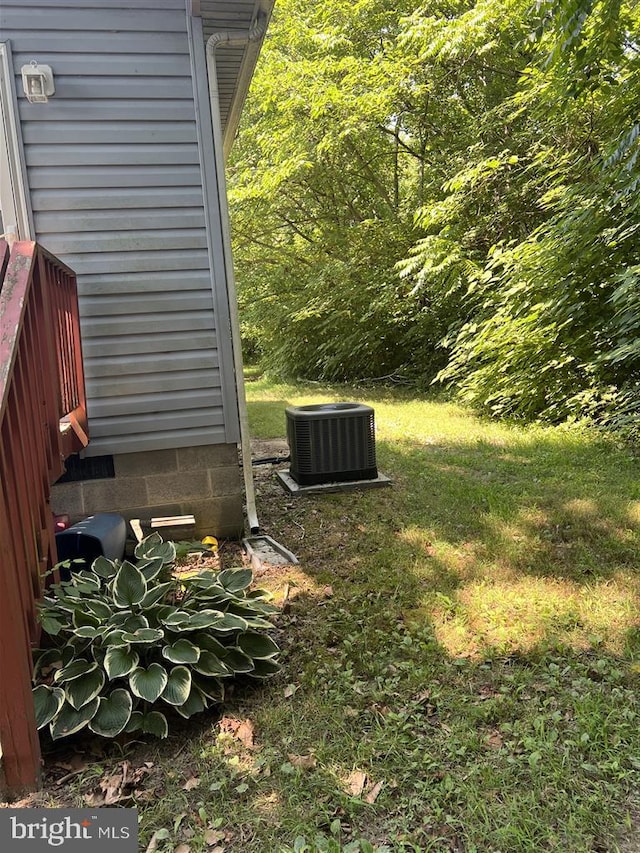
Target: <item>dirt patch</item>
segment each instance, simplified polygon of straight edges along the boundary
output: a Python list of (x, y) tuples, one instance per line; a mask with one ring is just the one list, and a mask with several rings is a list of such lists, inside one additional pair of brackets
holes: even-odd
[(252, 438), (251, 441), (251, 451), (254, 464), (264, 459), (283, 459), (289, 456), (289, 446), (286, 438), (277, 438), (264, 440)]

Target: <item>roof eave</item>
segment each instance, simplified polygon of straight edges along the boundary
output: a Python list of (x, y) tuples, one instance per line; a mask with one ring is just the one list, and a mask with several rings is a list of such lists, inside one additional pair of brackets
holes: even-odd
[[(237, 66), (237, 74), (234, 80), (232, 94), (224, 99), (224, 106), (222, 110), (223, 144), (225, 159), (231, 148), (236, 135), (242, 112), (262, 46), (266, 30), (275, 4), (275, 0), (253, 0), (253, 3), (242, 0), (236, 7), (233, 0), (210, 3), (206, 0), (190, 0), (192, 14), (202, 17), (206, 41), (208, 36), (218, 32), (225, 32), (229, 30), (229, 22), (233, 19), (232, 30), (235, 34), (238, 30), (249, 32), (259, 17), (265, 20), (265, 26), (260, 37), (248, 42), (243, 48), (242, 57)], [(229, 90), (227, 76), (227, 91)]]
[[(235, 139), (241, 116), (264, 40), (265, 35), (253, 42), (249, 42), (246, 47), (233, 98), (229, 111), (223, 137), (223, 148), (225, 160), (228, 155)], [(275, 0), (266, 0), (259, 4), (259, 8), (267, 15), (267, 26), (272, 12)]]

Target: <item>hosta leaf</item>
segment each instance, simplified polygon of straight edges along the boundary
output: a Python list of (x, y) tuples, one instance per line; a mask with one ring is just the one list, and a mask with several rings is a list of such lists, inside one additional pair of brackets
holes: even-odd
[(212, 625), (216, 625), (225, 615), (219, 610), (202, 610), (198, 613), (192, 613), (189, 617), (188, 621), (183, 624), (182, 630), (189, 631), (196, 631), (202, 628), (211, 628)]
[(75, 657), (75, 649), (71, 644), (67, 644), (61, 651), (62, 655), (62, 662), (63, 668), (66, 667), (74, 661)]
[(53, 741), (63, 737), (71, 735), (82, 729), (94, 717), (99, 705), (99, 699), (95, 698), (78, 710), (74, 709), (70, 704), (65, 703), (50, 724), (50, 730)]
[(145, 609), (145, 615), (149, 623), (149, 627), (162, 627), (161, 623), (161, 619), (166, 617), (170, 613), (174, 611), (176, 607), (160, 604), (162, 605), (154, 605)]
[(208, 678), (197, 674), (193, 676), (193, 682), (204, 695), (216, 703), (221, 703), (224, 699), (224, 688), (223, 683), (216, 678)]
[(104, 628), (97, 628), (89, 626), (84, 626), (74, 630), (73, 632), (75, 636), (84, 639), (95, 639), (104, 635), (108, 629)]
[(101, 588), (101, 581), (97, 574), (87, 570), (80, 573), (71, 572), (71, 582), (78, 592), (84, 595), (91, 595), (97, 593)]
[(129, 643), (148, 644), (153, 644), (164, 637), (164, 632), (162, 629), (150, 628), (140, 628), (133, 633), (125, 632), (122, 639)]
[(76, 659), (85, 657), (85, 652), (91, 652), (92, 640), (85, 638), (73, 635), (70, 636), (65, 650), (69, 650), (71, 654), (70, 661)]
[(147, 582), (143, 574), (134, 565), (125, 560), (122, 564), (115, 578), (113, 585), (113, 600), (117, 607), (124, 608), (139, 604), (142, 600), (147, 591)]
[(48, 649), (43, 651), (39, 651), (35, 653), (34, 670), (34, 680), (36, 680), (38, 675), (44, 670), (50, 667), (58, 668), (62, 668), (62, 652), (57, 649)]
[(130, 688), (135, 695), (151, 703), (155, 702), (159, 697), (166, 686), (168, 678), (166, 670), (159, 663), (153, 663), (147, 668), (139, 667), (132, 671), (129, 677)]
[(82, 658), (71, 660), (71, 661), (56, 673), (55, 677), (55, 681), (60, 683), (72, 680), (80, 677), (89, 673), (97, 668), (97, 664)]
[(44, 631), (51, 636), (57, 636), (64, 627), (63, 623), (53, 616), (46, 614), (40, 615), (40, 623)]
[(105, 682), (104, 672), (97, 668), (89, 673), (80, 677), (70, 680), (65, 683), (65, 693), (67, 701), (77, 710), (81, 709), (85, 705), (99, 695)]
[(263, 659), (270, 658), (279, 653), (279, 648), (275, 642), (267, 635), (254, 632), (245, 632), (238, 635), (236, 639), (236, 644), (240, 650), (253, 659)]
[(246, 631), (248, 626), (247, 621), (243, 618), (234, 614), (229, 613), (225, 613), (216, 621), (214, 623), (212, 627), (218, 632), (223, 633), (229, 633), (235, 631)]
[(227, 610), (231, 602), (236, 601), (235, 597), (232, 593), (228, 593), (216, 585), (215, 589), (196, 591), (190, 594), (189, 604), (192, 610), (194, 610), (203, 605), (207, 605), (218, 610)]
[(229, 648), (223, 662), (227, 667), (234, 672), (239, 673), (244, 673), (249, 672), (254, 669), (254, 664), (253, 660), (238, 649), (234, 648)]
[(169, 565), (175, 561), (176, 557), (176, 549), (174, 543), (170, 541), (161, 543), (163, 544), (154, 549), (152, 556), (162, 558), (164, 565)]
[(219, 589), (217, 581), (217, 574), (216, 574), (209, 570), (205, 570), (192, 577), (186, 578), (183, 582), (185, 587), (189, 588), (193, 587), (205, 590), (214, 586)]
[(134, 650), (128, 647), (122, 647), (112, 646), (107, 651), (104, 660), (104, 667), (110, 680), (130, 674), (139, 665), (139, 654)]
[(65, 614), (74, 612), (79, 608), (83, 608), (83, 602), (80, 596), (75, 597), (61, 594), (57, 599), (55, 603), (56, 605), (55, 610), (58, 612), (51, 615), (58, 615), (67, 618)]
[(192, 643), (185, 639), (180, 639), (170, 645), (166, 646), (162, 649), (162, 655), (168, 660), (174, 663), (193, 663), (197, 662), (200, 656), (200, 649)]
[(104, 646), (113, 647), (128, 647), (127, 641), (123, 639), (125, 632), (120, 629), (115, 629), (110, 631), (105, 637), (103, 642)]
[(134, 632), (141, 628), (150, 627), (146, 617), (141, 615), (132, 615), (123, 621), (121, 626), (124, 631), (129, 632)]
[(173, 612), (161, 619), (162, 624), (169, 628), (173, 628), (179, 625), (188, 624), (190, 614), (185, 611), (173, 609)]
[(278, 608), (264, 601), (256, 601), (245, 599), (239, 601), (237, 600), (230, 603), (227, 608), (227, 612), (236, 614), (246, 618), (258, 615), (270, 615), (278, 612)]
[(175, 586), (173, 580), (165, 583), (160, 584), (155, 587), (148, 590), (141, 603), (142, 608), (148, 608), (164, 599), (164, 598)]
[(104, 579), (111, 579), (116, 575), (118, 566), (116, 562), (109, 560), (103, 556), (99, 556), (92, 564), (91, 569), (95, 574)]
[(272, 659), (258, 659), (254, 661), (254, 669), (248, 674), (252, 677), (259, 678), (266, 678), (278, 673), (281, 667), (277, 662)]
[(131, 618), (132, 614), (131, 610), (121, 610), (119, 611), (113, 612), (111, 616), (108, 621), (108, 624), (115, 627), (122, 628), (129, 618)]
[(161, 557), (157, 557), (153, 558), (143, 559), (138, 561), (137, 566), (144, 576), (148, 583), (154, 580), (160, 573), (164, 564)]
[[(269, 590), (261, 588), (257, 588), (246, 593), (246, 598), (258, 601), (269, 601), (273, 598), (273, 594)], [(275, 608), (276, 610), (279, 608)]]
[(143, 538), (136, 546), (134, 552), (135, 555), (139, 560), (144, 558), (152, 552), (154, 548), (162, 544), (164, 540), (158, 532), (154, 531), (149, 535)]
[(257, 616), (253, 616), (251, 617), (245, 617), (245, 621), (248, 627), (248, 628), (267, 629), (273, 629), (273, 624), (269, 621), (261, 617)]
[(52, 688), (45, 685), (39, 685), (33, 689), (33, 696), (37, 728), (40, 729), (47, 725), (55, 716), (63, 705), (65, 697), (64, 691), (60, 688)]
[(104, 659), (106, 655), (107, 649), (104, 648), (101, 642), (90, 641), (90, 646), (89, 650), (93, 657), (100, 667), (104, 668)]
[(227, 569), (220, 572), (217, 578), (219, 583), (228, 591), (234, 593), (240, 592), (245, 589), (251, 584), (253, 577), (253, 573), (251, 569)]
[(175, 706), (176, 711), (183, 717), (188, 718), (205, 710), (207, 706), (206, 703), (206, 696), (192, 684), (190, 693), (185, 703), (180, 706)]
[(190, 694), (191, 688), (191, 674), (188, 668), (184, 666), (176, 666), (170, 671), (167, 683), (160, 697), (169, 704), (176, 706), (181, 706), (186, 702)]
[(144, 715), (141, 711), (133, 711), (127, 724), (124, 730), (128, 733), (136, 731), (142, 730), (142, 723)]
[(83, 602), (84, 606), (94, 615), (102, 621), (110, 618), (113, 613), (112, 607), (110, 605), (103, 601), (97, 599), (85, 600)]
[(84, 605), (82, 597), (74, 588), (68, 589), (64, 592), (58, 595), (55, 601), (56, 608), (72, 613), (79, 609), (84, 609)]
[(140, 560), (144, 559), (160, 557), (165, 565), (174, 561), (176, 554), (175, 545), (171, 542), (164, 542), (158, 533), (154, 532), (137, 545), (134, 552), (136, 557)]
[(80, 608), (76, 609), (73, 615), (73, 625), (77, 628), (85, 626), (98, 627), (100, 624), (100, 619), (90, 612), (84, 609), (84, 603), (81, 610)]
[(151, 734), (162, 739), (166, 738), (168, 734), (168, 725), (166, 717), (160, 711), (153, 711), (144, 715), (143, 713), (140, 728), (145, 733)]
[(230, 671), (223, 661), (221, 660), (212, 652), (206, 650), (201, 652), (198, 662), (193, 664), (193, 669), (202, 674), (208, 676), (226, 676), (230, 674)]
[(131, 694), (126, 689), (115, 689), (108, 698), (104, 697), (100, 698), (98, 710), (89, 724), (89, 729), (99, 735), (106, 737), (114, 737), (125, 729), (131, 717), (133, 704)]
[(194, 635), (193, 642), (202, 650), (212, 651), (217, 657), (223, 657), (226, 652), (227, 648), (210, 634), (203, 631)]

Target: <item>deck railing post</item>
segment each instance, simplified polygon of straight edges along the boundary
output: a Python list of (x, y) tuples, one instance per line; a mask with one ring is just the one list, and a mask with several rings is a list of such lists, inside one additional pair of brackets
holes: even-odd
[(0, 743), (2, 747), (2, 771), (0, 781), (5, 789), (2, 793), (3, 797), (15, 797), (26, 791), (33, 790), (39, 787), (41, 776), (41, 755), (31, 691), (31, 637), (26, 625), (19, 590), (5, 569), (12, 561), (9, 551), (12, 530), (8, 529), (5, 495), (0, 491), (0, 599), (0, 683), (2, 691), (0, 702)]

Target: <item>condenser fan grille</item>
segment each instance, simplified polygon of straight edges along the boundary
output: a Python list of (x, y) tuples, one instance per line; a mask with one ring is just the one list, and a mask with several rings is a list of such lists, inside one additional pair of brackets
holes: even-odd
[(374, 479), (378, 476), (376, 464), (374, 411), (371, 407), (355, 403), (335, 403), (286, 408), (287, 433), (291, 456), (290, 475), (299, 485), (314, 485), (324, 483)]

